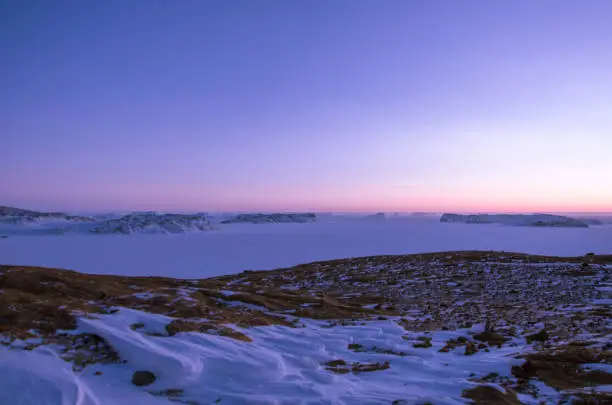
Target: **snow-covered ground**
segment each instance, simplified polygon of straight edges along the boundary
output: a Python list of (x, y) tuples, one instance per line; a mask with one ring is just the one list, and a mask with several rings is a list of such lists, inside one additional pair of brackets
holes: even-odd
[[(438, 353), (449, 338), (464, 335), (466, 331), (439, 332), (431, 334), (433, 347), (429, 350), (414, 348), (412, 343), (402, 338), (404, 329), (391, 320), (372, 322), (365, 325), (324, 328), (322, 322), (309, 321), (301, 328), (271, 326), (249, 329), (252, 342), (242, 342), (224, 337), (189, 332), (170, 337), (148, 336), (131, 328), (131, 324), (142, 323), (149, 330), (162, 330), (171, 318), (125, 309), (120, 314), (101, 316), (97, 319), (81, 319), (80, 328), (72, 333), (91, 333), (106, 339), (128, 364), (95, 364), (78, 373), (73, 372), (70, 364), (61, 359), (46, 346), (29, 351), (0, 351), (0, 404), (16, 403), (38, 405), (76, 404), (81, 405), (139, 405), (170, 404), (164, 392), (173, 392), (176, 402), (204, 404), (390, 404), (396, 400), (429, 402), (439, 405), (460, 405), (462, 391), (477, 386), (468, 379), (494, 372), (502, 376), (510, 376), (510, 366), (522, 363), (513, 357), (523, 352), (524, 339), (517, 339), (516, 344), (469, 356), (457, 349), (456, 353)], [(327, 371), (324, 363), (336, 359), (342, 359), (349, 363), (391, 362), (392, 366), (386, 371), (340, 374)], [(402, 351), (405, 355), (353, 352), (347, 346), (356, 342)], [(130, 381), (134, 370), (149, 370), (158, 376), (157, 380), (145, 389), (134, 386)], [(16, 393), (12, 387), (25, 388)], [(37, 389), (24, 389), (30, 384)]]
[(291, 266), (300, 263), (339, 258), (389, 254), (403, 254), (438, 251), (461, 250), (498, 250), (562, 256), (582, 255), (589, 252), (604, 254), (612, 253), (612, 225), (606, 225), (583, 228), (542, 228), (440, 223), (437, 218), (418, 218), (402, 217), (383, 220), (360, 218), (351, 219), (330, 217), (313, 223), (295, 224), (231, 224), (222, 226), (213, 231), (194, 234), (160, 235), (90, 235), (86, 234), (33, 236), (15, 235), (0, 240), (0, 264), (34, 265), (72, 269), (89, 273), (139, 275), (162, 275), (174, 277), (195, 278), (240, 272), (246, 269), (268, 269)]

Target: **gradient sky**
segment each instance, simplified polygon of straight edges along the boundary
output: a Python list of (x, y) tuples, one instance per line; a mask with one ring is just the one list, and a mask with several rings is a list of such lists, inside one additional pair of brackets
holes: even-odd
[(612, 211), (612, 2), (608, 0), (395, 0), (178, 0), (90, 0), (86, 1), (0, 0), (0, 204), (37, 209), (93, 210), (120, 209), (192, 210), (357, 210), (553, 211), (590, 210)]

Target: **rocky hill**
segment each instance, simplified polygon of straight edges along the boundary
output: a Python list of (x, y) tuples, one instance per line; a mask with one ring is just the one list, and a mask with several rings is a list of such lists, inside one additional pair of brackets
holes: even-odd
[(449, 222), (475, 224), (500, 224), (512, 226), (554, 227), (564, 227), (585, 228), (589, 227), (589, 223), (585, 221), (565, 216), (546, 214), (482, 214), (468, 215), (445, 213), (440, 217), (440, 222)]
[(262, 224), (263, 223), (304, 223), (316, 221), (316, 214), (312, 213), (280, 213), (264, 214), (258, 213), (256, 214), (241, 214), (237, 215), (233, 218), (221, 221), (221, 224), (242, 223)]
[(148, 213), (133, 213), (117, 218), (105, 220), (95, 225), (89, 232), (100, 234), (122, 234), (145, 233), (149, 234), (156, 233), (180, 233), (206, 231), (213, 229), (212, 225), (206, 217), (202, 215), (167, 214)]

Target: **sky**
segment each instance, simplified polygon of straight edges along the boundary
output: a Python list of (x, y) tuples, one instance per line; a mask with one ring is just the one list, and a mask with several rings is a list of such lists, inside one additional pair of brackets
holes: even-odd
[(0, 0), (0, 204), (34, 209), (94, 211), (115, 210), (472, 211), (612, 211), (612, 3), (608, 0), (466, 0), (458, 1), (436, 0), (103, 0)]

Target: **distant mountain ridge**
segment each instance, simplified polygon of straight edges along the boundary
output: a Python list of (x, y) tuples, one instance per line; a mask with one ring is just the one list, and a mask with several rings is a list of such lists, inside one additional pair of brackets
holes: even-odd
[[(445, 213), (440, 217), (440, 222), (447, 222), (477, 224), (500, 224), (514, 226), (552, 227), (562, 227), (585, 228), (589, 227), (589, 221), (582, 220), (566, 216), (547, 214), (481, 214), (465, 215), (461, 214)], [(601, 224), (591, 220), (590, 224)]]
[(215, 217), (203, 212), (192, 214), (180, 214), (149, 211), (127, 213), (118, 213), (98, 214), (90, 216), (72, 215), (60, 212), (42, 212), (5, 206), (0, 206), (0, 233), (38, 235), (56, 235), (81, 233), (90, 234), (171, 234), (209, 231), (215, 229), (215, 225), (223, 224), (242, 223), (258, 224), (267, 223), (304, 223), (316, 221), (317, 217), (314, 213), (258, 213), (232, 214), (224, 220)]
[(24, 224), (47, 220), (48, 221), (59, 220), (75, 222), (95, 222), (94, 218), (88, 216), (70, 215), (60, 212), (41, 212), (29, 210), (6, 206), (0, 206), (0, 223), (11, 224)]
[(93, 233), (104, 234), (121, 234), (144, 233), (183, 233), (212, 230), (213, 227), (205, 215), (199, 214), (194, 215), (178, 214), (162, 214), (147, 212), (143, 213), (132, 213), (119, 218), (109, 219), (103, 221), (89, 231)]
[(258, 213), (256, 214), (238, 214), (233, 218), (221, 221), (221, 224), (242, 223), (250, 223), (254, 224), (269, 223), (303, 223), (316, 221), (316, 214), (312, 213), (278, 213), (264, 214)]

